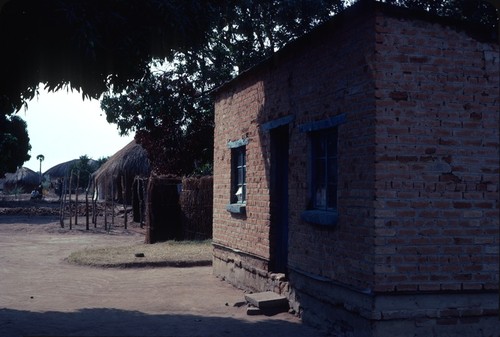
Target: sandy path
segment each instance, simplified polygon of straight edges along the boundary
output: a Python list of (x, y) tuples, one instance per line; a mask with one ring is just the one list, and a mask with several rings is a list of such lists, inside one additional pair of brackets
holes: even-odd
[(73, 251), (85, 248), (138, 243), (143, 241), (143, 235), (135, 233), (118, 235), (96, 234), (75, 231), (71, 233), (59, 233), (52, 230), (58, 226), (52, 219), (40, 217), (34, 218), (1, 216), (0, 221), (0, 336), (210, 336), (323, 336), (316, 331), (300, 323), (299, 319), (286, 313), (270, 317), (262, 316), (246, 316), (246, 306), (236, 307), (232, 305), (243, 300), (243, 292), (212, 276), (210, 267), (178, 268), (103, 269), (70, 265), (63, 260)]

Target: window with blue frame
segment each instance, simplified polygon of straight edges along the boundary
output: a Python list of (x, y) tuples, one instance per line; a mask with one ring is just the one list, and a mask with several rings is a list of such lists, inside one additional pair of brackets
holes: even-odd
[(338, 189), (339, 177), (338, 144), (339, 126), (345, 123), (346, 119), (346, 114), (340, 114), (323, 120), (315, 121), (299, 125), (299, 130), (306, 133), (309, 141), (308, 176), (308, 201), (307, 208), (301, 214), (301, 219), (312, 224), (326, 226), (336, 226), (339, 217), (338, 206)]
[(241, 146), (232, 149), (232, 192), (231, 203), (235, 203), (242, 204), (246, 202), (246, 146)]
[(319, 131), (311, 132), (310, 136), (311, 144), (311, 172), (310, 176), (311, 190), (311, 201), (312, 209), (324, 211), (336, 211), (337, 207), (338, 166), (338, 151), (337, 144), (338, 137), (337, 126)]
[(231, 186), (229, 202), (226, 206), (227, 211), (244, 216), (246, 213), (247, 187), (246, 176), (246, 147), (249, 142), (247, 138), (243, 138), (233, 141), (229, 141), (227, 145), (231, 152)]

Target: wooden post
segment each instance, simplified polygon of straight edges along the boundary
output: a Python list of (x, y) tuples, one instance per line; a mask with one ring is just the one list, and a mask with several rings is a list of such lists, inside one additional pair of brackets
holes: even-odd
[(106, 230), (108, 229), (107, 220), (107, 208), (108, 204), (107, 199), (108, 198), (107, 193), (107, 178), (105, 178), (104, 183), (104, 189), (103, 193), (104, 197), (104, 229)]
[(126, 190), (126, 174), (125, 174), (121, 176), (122, 195), (123, 208), (124, 212), (124, 228), (127, 229), (127, 215)]
[(140, 195), (141, 191), (141, 178), (137, 177), (135, 178), (137, 182), (136, 185), (136, 193), (133, 194), (136, 195), (137, 195), (138, 200), (137, 204), (139, 208), (139, 219), (140, 227), (143, 228), (142, 217), (142, 196)]
[(79, 188), (80, 170), (77, 170), (77, 179), (75, 191), (75, 226), (77, 226), (78, 220), (78, 199), (79, 191), (78, 193)]
[(114, 203), (115, 195), (114, 189), (115, 181), (115, 177), (112, 177), (111, 192), (111, 199), (112, 217), (111, 224), (115, 225), (114, 224), (115, 214), (115, 207)]
[(70, 220), (69, 227), (70, 231), (72, 228), (72, 217), (71, 192), (72, 183), (73, 169), (70, 173), (69, 184), (69, 197), (68, 201), (69, 207), (69, 222)]
[(60, 224), (61, 228), (64, 228), (64, 217), (65, 205), (66, 191), (66, 187), (67, 177), (65, 177), (63, 178), (62, 189), (60, 199)]
[(140, 200), (140, 228), (144, 228), (146, 210), (147, 194), (146, 196), (147, 191), (145, 189), (147, 186), (148, 179), (140, 179), (138, 189), (140, 189), (140, 192), (138, 193)]
[(94, 182), (92, 201), (92, 223), (94, 224), (94, 228), (98, 227), (97, 226), (97, 205), (97, 200), (99, 196), (99, 189), (97, 185), (97, 181)]
[(91, 181), (91, 174), (89, 174), (88, 185), (86, 189), (85, 198), (85, 205), (86, 223), (86, 230), (89, 230), (89, 204), (88, 197)]
[(147, 191), (146, 214), (146, 230), (145, 243), (146, 243), (150, 244), (155, 242), (154, 233), (151, 232), (155, 230), (154, 229), (153, 227), (154, 225), (154, 216), (152, 210), (151, 212), (152, 206), (151, 202), (152, 198), (151, 195), (153, 190), (153, 186), (155, 182), (154, 176), (152, 174), (148, 182)]

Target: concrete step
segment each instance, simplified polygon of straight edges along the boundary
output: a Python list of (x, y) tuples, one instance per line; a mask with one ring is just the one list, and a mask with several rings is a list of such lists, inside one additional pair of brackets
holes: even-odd
[(270, 291), (258, 293), (250, 294), (245, 294), (245, 300), (252, 305), (264, 311), (287, 310), (289, 306), (287, 298), (285, 297)]

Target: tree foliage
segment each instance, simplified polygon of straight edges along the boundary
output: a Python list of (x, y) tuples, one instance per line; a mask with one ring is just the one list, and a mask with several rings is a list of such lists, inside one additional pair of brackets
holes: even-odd
[(424, 10), (439, 16), (448, 17), (464, 21), (474, 25), (480, 25), (491, 28), (492, 34), (496, 34), (496, 27), (498, 27), (498, 15), (493, 5), (493, 1), (489, 0), (443, 0), (439, 1), (433, 0), (385, 0), (384, 2), (413, 9)]
[(148, 64), (153, 57), (170, 57), (174, 50), (179, 50), (199, 44), (203, 40), (213, 13), (219, 11), (212, 1), (182, 0), (43, 0), (12, 0), (6, 2), (0, 9), (0, 44), (2, 51), (0, 55), (0, 114), (11, 114), (36, 95), (38, 84), (42, 83), (51, 91), (67, 86), (80, 91), (83, 96), (97, 98), (111, 85), (118, 90), (125, 87), (130, 79), (142, 78), (149, 70)]
[[(98, 163), (90, 158), (86, 155), (80, 156), (78, 161), (75, 162), (70, 169), (70, 173), (78, 177), (78, 181), (79, 187), (83, 187), (87, 188), (89, 186), (90, 178), (91, 174), (96, 171), (99, 167)], [(76, 180), (74, 186), (76, 188)]]
[[(114, 90), (106, 93), (101, 105), (106, 112), (109, 122), (117, 123), (122, 133), (136, 131), (138, 140), (148, 152), (154, 170), (163, 173), (185, 174), (193, 171), (202, 164), (211, 162), (213, 135), (212, 131), (213, 103), (209, 91), (229, 80), (240, 72), (255, 65), (292, 40), (344, 9), (346, 2), (341, 0), (303, 0), (287, 1), (239, 0), (224, 8), (220, 15), (214, 18), (205, 43), (175, 53), (166, 70), (159, 74), (151, 73), (122, 90)], [(462, 0), (434, 1), (426, 0), (386, 0), (391, 3), (415, 9), (423, 9), (442, 16), (447, 16), (494, 25), (491, 15), (480, 1), (467, 2)]]
[[(129, 80), (142, 78), (149, 73), (148, 63), (155, 57), (173, 59), (175, 53), (203, 50), (216, 39), (221, 39), (215, 45), (226, 45), (220, 52), (229, 52), (239, 59), (240, 69), (245, 69), (261, 58), (261, 53), (268, 55), (285, 41), (292, 39), (326, 17), (340, 10), (351, 0), (290, 0), (286, 1), (242, 0), (220, 0), (216, 1), (200, 0), (43, 0), (5, 0), (0, 2), (0, 98), (0, 114), (11, 114), (36, 95), (39, 82), (52, 91), (66, 86), (81, 91), (83, 96), (97, 98), (111, 85), (116, 92), (120, 92), (129, 85)], [(492, 3), (498, 0), (385, 0), (384, 2), (415, 8), (424, 9), (436, 14), (454, 17), (498, 27), (498, 18)], [(227, 65), (219, 63), (223, 72), (227, 72)], [(207, 44), (207, 37), (213, 40)], [(217, 58), (220, 63), (224, 58)]]
[(114, 90), (106, 93), (100, 105), (106, 112), (108, 121), (117, 124), (122, 133), (137, 132), (137, 140), (147, 151), (154, 171), (162, 173), (179, 174), (189, 174), (210, 166), (213, 155), (213, 100), (208, 92), (229, 80), (238, 73), (256, 64), (293, 39), (303, 34), (343, 8), (343, 2), (339, 0), (317, 0), (275, 1), (242, 0), (234, 2), (232, 6), (227, 6), (213, 22), (204, 44), (176, 52), (173, 59), (164, 66), (167, 70), (150, 74), (128, 86), (125, 90)]
[(5, 173), (11, 173), (16, 171), (18, 167), (23, 165), (21, 164), (30, 159), (30, 155), (28, 154), (31, 148), (29, 141), (30, 140), (28, 135), (26, 122), (17, 116), (6, 116), (0, 114), (0, 177), (3, 177)]
[[(138, 140), (146, 147), (156, 170), (182, 174), (192, 171), (211, 158), (212, 102), (208, 92), (244, 70), (259, 62), (281, 47), (344, 8), (347, 0), (221, 0), (217, 1), (199, 0), (9, 0), (0, 3), (0, 116), (11, 114), (36, 95), (40, 82), (51, 91), (67, 87), (80, 91), (84, 97), (98, 98), (104, 92), (108, 92), (103, 102), (110, 122), (117, 122), (122, 132), (138, 131)], [(494, 26), (499, 24), (493, 6), (479, 0), (386, 0), (385, 2), (427, 10), (436, 14), (449, 16)], [(150, 61), (154, 58), (168, 58), (169, 64), (166, 72), (160, 75), (151, 73)], [(7, 144), (8, 134), (0, 134), (2, 142)]]
[[(51, 92), (66, 87), (80, 91), (83, 97), (99, 98), (110, 85), (117, 90), (125, 88), (131, 80), (146, 77), (150, 71), (149, 62), (154, 57), (171, 57), (174, 52), (198, 45), (204, 40), (213, 13), (220, 12), (215, 1), (183, 0), (43, 0), (12, 0), (0, 2), (0, 102), (0, 116), (2, 120), (0, 135), (2, 149), (0, 172), (12, 170), (29, 158), (27, 135), (4, 133), (2, 129), (20, 126), (17, 119), (5, 119), (4, 115), (12, 115), (37, 94), (40, 82)], [(15, 145), (17, 137), (20, 144)]]

